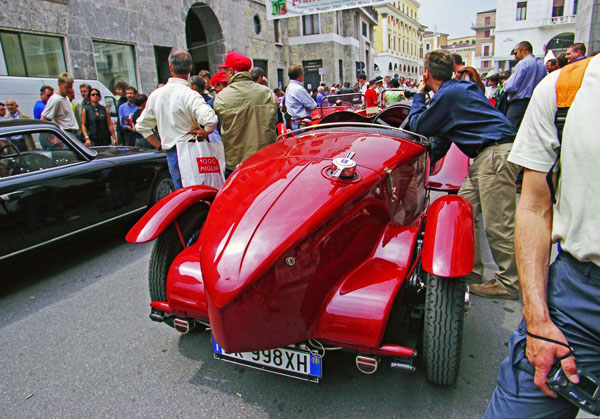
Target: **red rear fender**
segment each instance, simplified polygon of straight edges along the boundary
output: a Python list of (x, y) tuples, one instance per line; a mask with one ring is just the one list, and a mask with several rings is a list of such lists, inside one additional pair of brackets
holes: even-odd
[(185, 211), (197, 202), (201, 201), (212, 200), (217, 193), (217, 189), (208, 186), (200, 185), (197, 185), (179, 189), (171, 193), (159, 201), (143, 215), (141, 219), (133, 226), (126, 236), (126, 240), (131, 243), (140, 243), (150, 241), (156, 238), (175, 220)]
[(422, 266), (425, 271), (438, 276), (447, 277), (463, 277), (472, 271), (474, 259), (474, 238), (473, 211), (470, 202), (464, 198), (454, 195), (447, 195), (436, 200), (431, 206), (428, 212), (422, 254)]

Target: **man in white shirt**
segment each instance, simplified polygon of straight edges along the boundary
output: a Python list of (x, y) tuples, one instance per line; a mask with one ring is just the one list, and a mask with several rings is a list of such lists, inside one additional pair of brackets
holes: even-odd
[[(138, 119), (135, 128), (153, 147), (166, 150), (169, 169), (176, 190), (182, 186), (177, 156), (176, 144), (182, 142), (193, 140), (197, 138), (204, 139), (216, 128), (217, 120), (215, 112), (204, 100), (200, 94), (189, 87), (188, 79), (192, 66), (191, 56), (187, 51), (175, 50), (169, 55), (169, 67), (172, 75), (167, 84), (151, 93), (144, 110)], [(160, 133), (160, 142), (151, 130), (156, 127)]]
[(55, 123), (65, 130), (75, 135), (79, 127), (68, 96), (74, 94), (73, 89), (73, 79), (67, 72), (59, 74), (58, 79), (58, 90), (49, 99), (41, 115), (41, 120), (51, 121)]

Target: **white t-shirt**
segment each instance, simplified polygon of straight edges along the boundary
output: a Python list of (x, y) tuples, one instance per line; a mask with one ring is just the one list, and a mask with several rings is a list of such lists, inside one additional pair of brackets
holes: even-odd
[(79, 126), (76, 119), (69, 99), (61, 95), (57, 92), (50, 97), (40, 117), (42, 117), (52, 121), (64, 129), (74, 130), (78, 130)]
[[(562, 248), (580, 261), (590, 261), (600, 267), (600, 119), (597, 106), (600, 89), (600, 56), (595, 56), (589, 63), (581, 86), (569, 111), (563, 132), (560, 161), (561, 171), (556, 195), (558, 204), (554, 207), (552, 238), (553, 242), (560, 241)], [(516, 138), (508, 160), (532, 170), (548, 173), (556, 159), (559, 142), (554, 121), (557, 108), (556, 85), (560, 71), (554, 71), (543, 79), (535, 89)]]

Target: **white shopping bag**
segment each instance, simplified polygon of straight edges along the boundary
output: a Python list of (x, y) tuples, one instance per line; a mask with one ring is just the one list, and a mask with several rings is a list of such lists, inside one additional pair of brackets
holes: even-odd
[(218, 189), (222, 186), (225, 180), (224, 176), (225, 164), (224, 150), (222, 142), (210, 142), (204, 141), (181, 142), (176, 144), (177, 149), (178, 163), (183, 187), (195, 185), (204, 185), (211, 186)]

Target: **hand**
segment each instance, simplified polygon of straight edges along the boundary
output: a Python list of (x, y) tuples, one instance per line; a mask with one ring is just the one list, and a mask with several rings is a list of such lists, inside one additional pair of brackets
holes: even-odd
[(429, 90), (424, 80), (422, 80), (419, 85), (417, 89), (417, 93), (422, 93), (424, 94), (428, 92)]
[[(534, 383), (539, 387), (544, 394), (556, 398), (557, 394), (547, 386), (547, 377), (556, 359), (564, 356), (568, 354), (569, 350), (563, 346), (528, 336), (526, 348), (526, 356), (535, 369)], [(528, 326), (528, 331), (536, 335), (544, 337), (568, 344), (568, 343), (562, 332), (550, 321), (540, 325)], [(570, 381), (576, 384), (579, 382), (574, 356), (571, 356), (561, 361), (561, 366), (567, 377)]]
[(92, 146), (91, 141), (89, 138), (86, 138), (85, 141), (85, 145), (89, 147), (91, 147)]
[(200, 128), (201, 129), (194, 129), (189, 131), (188, 133), (197, 139), (203, 139), (207, 138), (208, 135), (204, 129)]
[(112, 145), (115, 146), (117, 145), (117, 140), (116, 138), (112, 138)]

